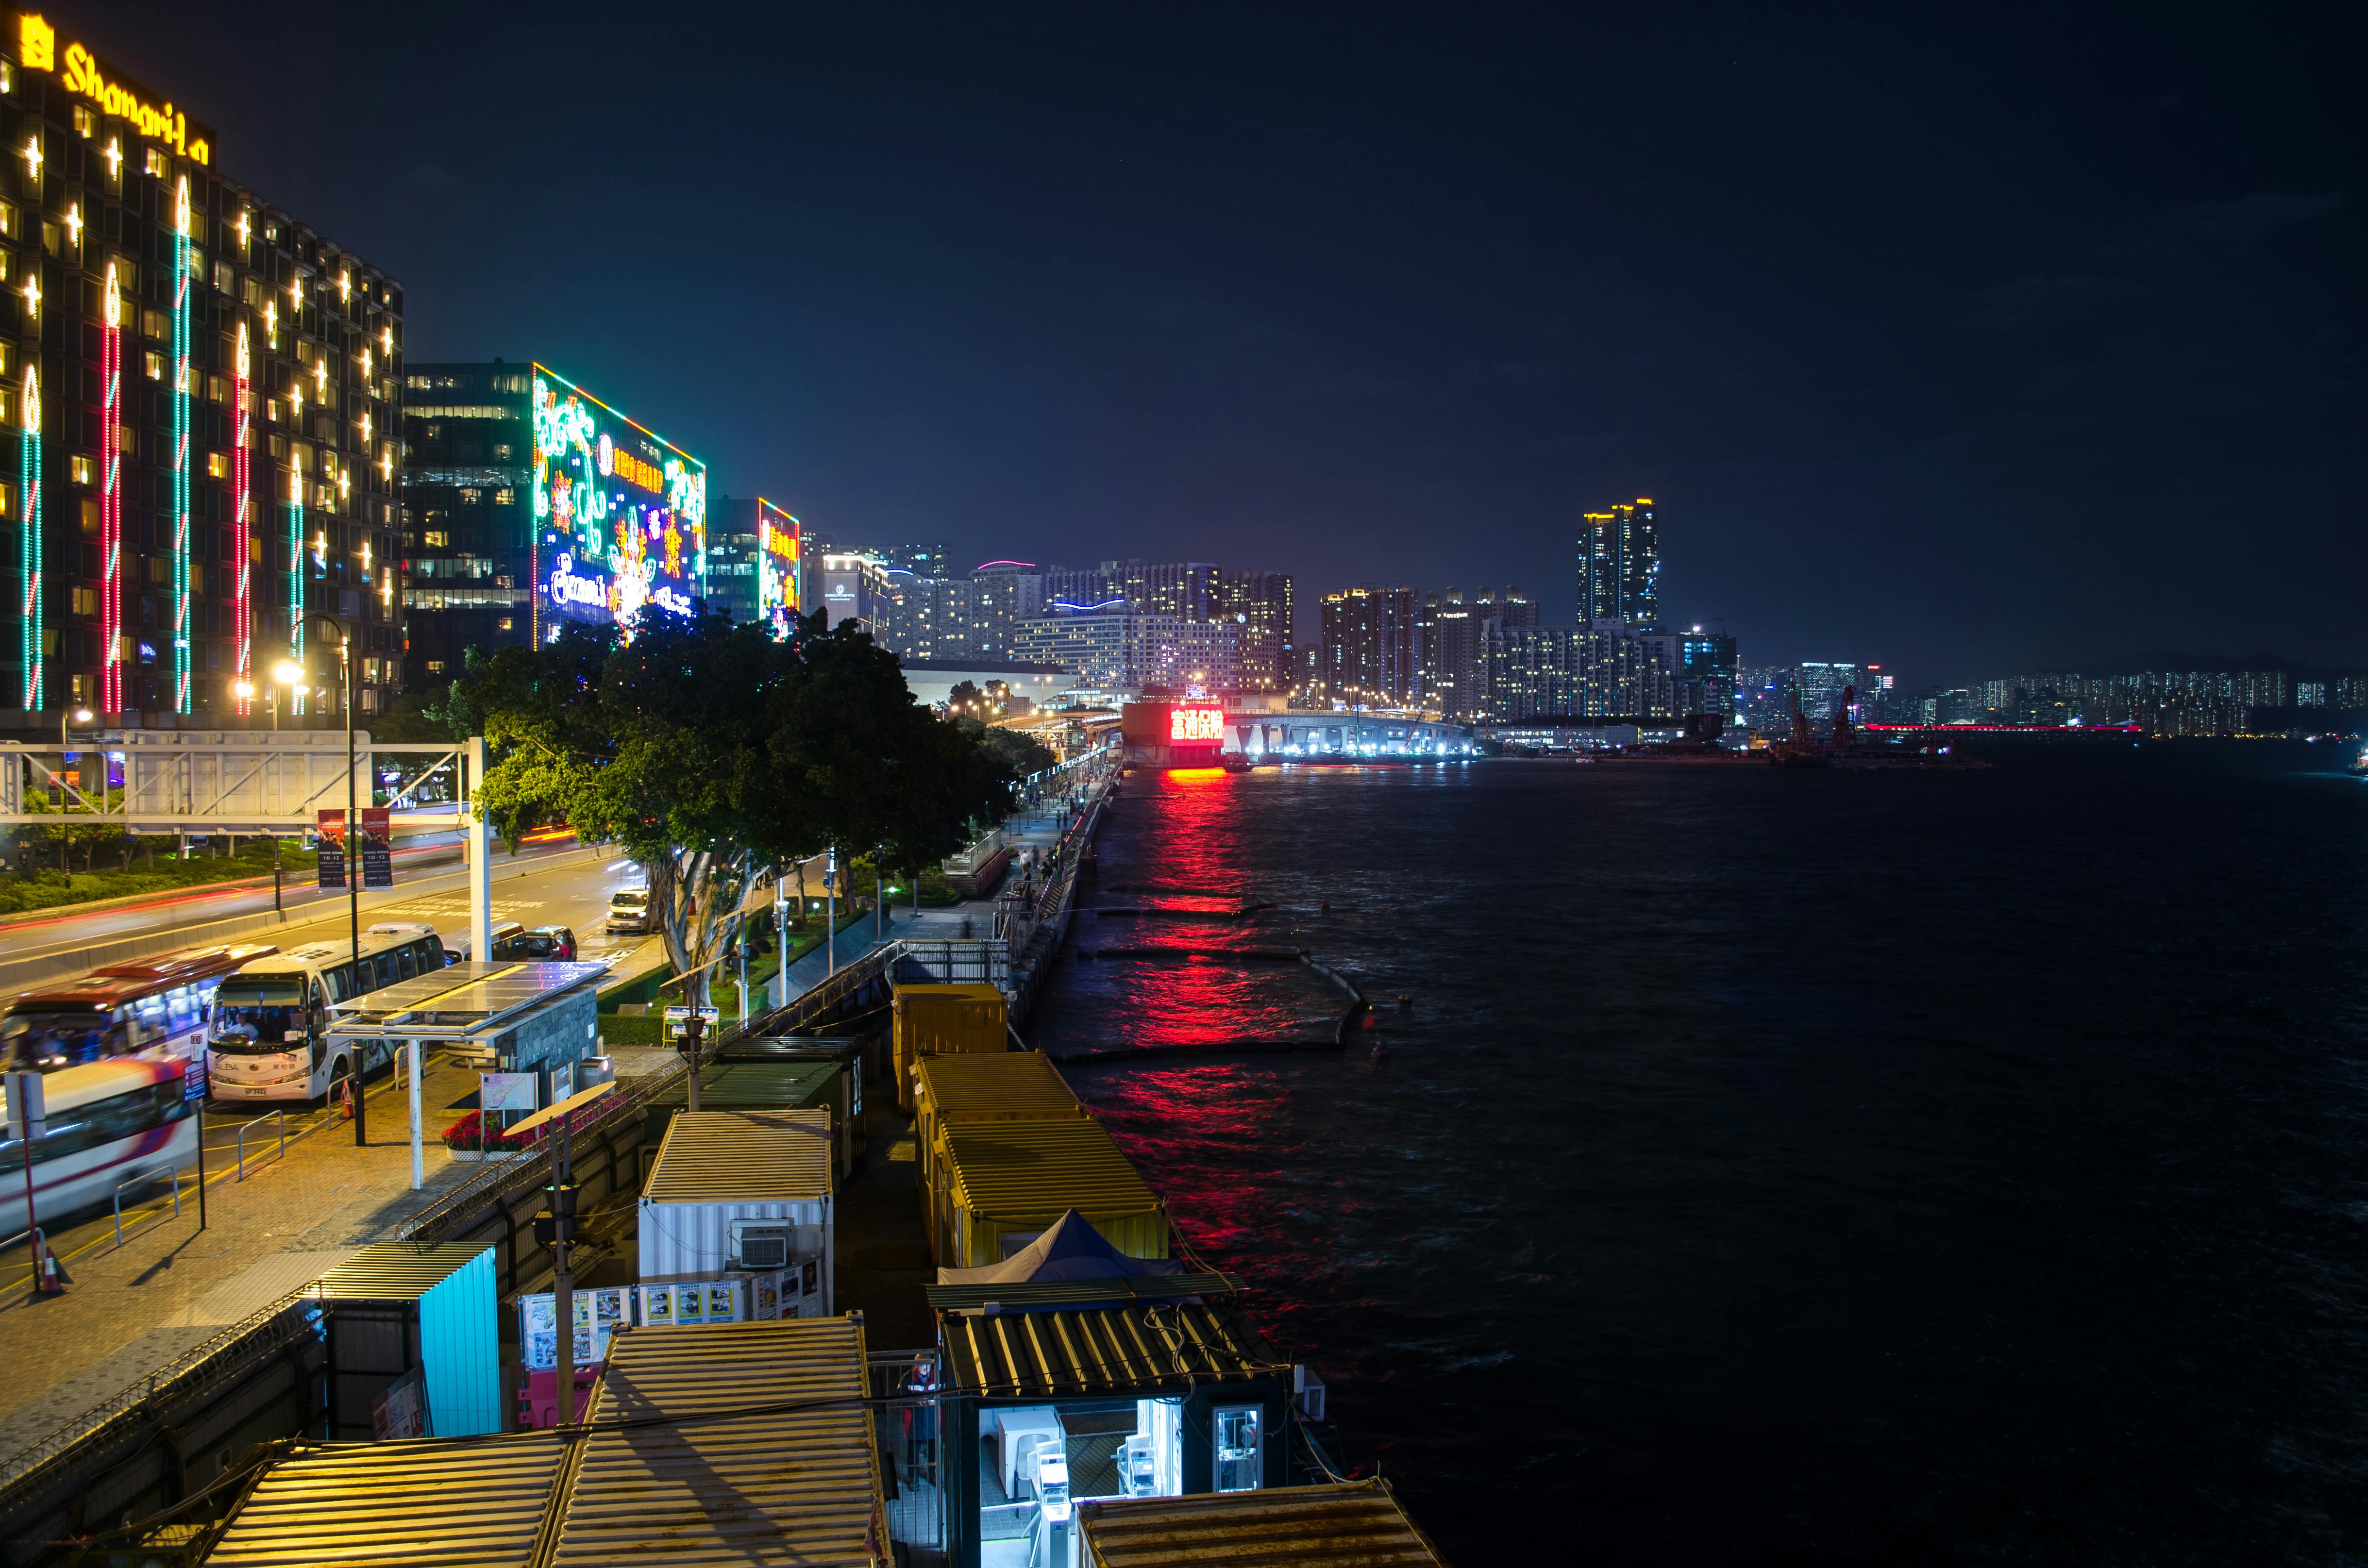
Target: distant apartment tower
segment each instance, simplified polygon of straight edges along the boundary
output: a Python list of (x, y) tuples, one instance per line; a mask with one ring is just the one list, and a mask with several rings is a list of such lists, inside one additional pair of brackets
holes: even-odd
[(1532, 628), (1540, 624), (1538, 607), (1516, 587), (1507, 586), (1500, 596), (1492, 588), (1480, 588), (1468, 600), (1461, 589), (1447, 588), (1443, 600), (1433, 595), (1425, 606), (1421, 700), (1446, 718), (1469, 721), (1489, 716), (1494, 705), (1486, 660), (1490, 632)]
[(1217, 579), (1216, 619), (1232, 621), (1238, 627), (1240, 688), (1246, 691), (1278, 692), (1288, 689), (1293, 674), (1295, 641), (1293, 631), (1294, 596), (1292, 578), (1284, 573), (1256, 571), (1220, 571)]
[(1725, 722), (1733, 722), (1736, 714), (1737, 677), (1736, 647), (1735, 637), (1724, 632), (1710, 632), (1698, 626), (1680, 637), (1678, 670), (1680, 706), (1685, 712), (1718, 714)]
[(1321, 605), (1314, 696), (1319, 703), (1340, 703), (1351, 708), (1402, 709), (1418, 706), (1422, 699), (1415, 590), (1408, 586), (1360, 586), (1326, 596)]
[(1497, 722), (1671, 718), (1679, 709), (1676, 682), (1648, 639), (1605, 627), (1508, 627), (1500, 619), (1491, 619), (1484, 635), (1485, 712), (1477, 716)]
[(1141, 692), (1146, 688), (1178, 690), (1196, 686), (1211, 691), (1241, 690), (1239, 623), (1139, 614), (1124, 605), (1090, 612), (1040, 616), (1022, 624), (1016, 638), (1016, 657), (1022, 662), (1061, 665), (1072, 671), (1078, 685), (1114, 691)]
[(1850, 691), (1853, 705), (1867, 688), (1867, 666), (1853, 663), (1804, 662), (1794, 667), (1793, 689), (1797, 694), (1802, 711), (1812, 726), (1823, 733), (1841, 710), (1845, 689)]
[(1616, 505), (1607, 511), (1585, 513), (1578, 542), (1577, 608), (1581, 624), (1617, 620), (1636, 631), (1656, 631), (1661, 628), (1656, 585), (1661, 565), (1653, 501), (1641, 497), (1633, 505)]

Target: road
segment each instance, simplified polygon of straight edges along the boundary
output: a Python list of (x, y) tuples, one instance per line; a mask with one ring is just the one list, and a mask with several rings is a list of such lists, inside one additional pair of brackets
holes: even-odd
[[(192, 927), (192, 943), (216, 939), (203, 928), (207, 923), (270, 911), (273, 891), (268, 885), (198, 889), (99, 909), (47, 911), (0, 926), (0, 943), (16, 967), (47, 956), (58, 957), (57, 974), (82, 972), (78, 956), (108, 938), (167, 928)], [(627, 861), (579, 852), (571, 839), (529, 847), (514, 858), (496, 852), (493, 864), (495, 918), (570, 925), (586, 938), (604, 920), (610, 891), (640, 878)], [(364, 923), (394, 919), (432, 919), (449, 942), (468, 928), (464, 869), (444, 846), (428, 846), (418, 853), (431, 863), (406, 865), (398, 858), (396, 889), (365, 894), (360, 902)], [(222, 939), (280, 944), (340, 936), (345, 926), (345, 895), (291, 883), (284, 906), (309, 915), (279, 926), (251, 928)], [(519, 877), (518, 870), (556, 856), (569, 864)]]

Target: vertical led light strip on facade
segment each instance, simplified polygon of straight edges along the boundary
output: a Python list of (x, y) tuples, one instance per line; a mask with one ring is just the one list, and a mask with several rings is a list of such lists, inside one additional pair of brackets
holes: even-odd
[(175, 687), (174, 710), (178, 714), (191, 714), (190, 477), (190, 318), (192, 301), (190, 272), (190, 204), (188, 176), (181, 176), (176, 189), (172, 330), (172, 495), (174, 535), (172, 560), (174, 604), (173, 645)]
[(121, 401), (120, 295), (116, 266), (110, 261), (107, 276), (101, 343), (102, 417), (101, 434), (101, 551), (104, 574), (100, 589), (102, 651), (102, 713), (114, 716), (125, 711), (121, 605)]
[(43, 631), (41, 623), (42, 528), (41, 415), (37, 369), (28, 366), (23, 391), (19, 468), (23, 532), (20, 566), (24, 591), (22, 626), (25, 680), (22, 707), (29, 713), (45, 706), (43, 687)]
[[(288, 552), (289, 565), (289, 619), (292, 657), (300, 667), (304, 665), (305, 628), (303, 472), (302, 463), (303, 447), (301, 442), (290, 445), (291, 466), (289, 510)], [(292, 711), (300, 715), (307, 711), (302, 684), (291, 687)]]
[[(250, 687), (254, 678), (252, 646), (251, 558), (253, 553), (250, 482), (251, 408), (250, 353), (247, 327), (243, 320), (236, 334), (233, 390), (235, 443), (233, 455), (235, 567), (234, 618), (234, 687)], [(252, 712), (251, 698), (240, 696), (235, 710), (243, 717)]]

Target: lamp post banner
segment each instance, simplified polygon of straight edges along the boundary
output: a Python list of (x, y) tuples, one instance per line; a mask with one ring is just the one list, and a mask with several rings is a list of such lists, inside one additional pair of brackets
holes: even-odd
[(392, 888), (393, 884), (391, 857), (391, 808), (367, 807), (360, 810), (361, 824), (360, 846), (362, 868), (362, 886), (365, 890)]
[(318, 888), (324, 890), (344, 890), (347, 884), (345, 837), (346, 812), (341, 809), (320, 809), (315, 812), (318, 860)]

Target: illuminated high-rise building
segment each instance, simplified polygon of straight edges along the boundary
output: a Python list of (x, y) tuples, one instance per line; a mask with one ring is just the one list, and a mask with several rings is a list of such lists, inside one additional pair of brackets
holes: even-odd
[[(264, 722), (262, 699), (240, 695), (294, 651), (351, 633), (360, 666), (355, 705), (365, 722), (399, 690), (404, 625), (393, 575), (399, 551), (396, 472), (404, 336), (401, 285), (221, 172), (214, 132), (176, 107), (188, 95), (151, 90), (97, 56), (69, 25), (26, 12), (0, 40), (0, 97), (11, 131), (0, 176), (0, 402), (18, 437), (0, 462), (0, 572), (14, 625), (0, 640), (0, 712), (54, 739), (57, 710), (89, 707), (106, 727), (230, 727)], [(310, 667), (330, 695), (305, 694), (301, 710), (315, 720), (336, 713), (336, 665), (313, 658)]]
[(1421, 702), (1421, 687), (1416, 591), (1408, 586), (1359, 586), (1328, 595), (1321, 601), (1314, 688), (1308, 695), (1318, 704), (1380, 710), (1415, 708)]
[(1616, 505), (1606, 511), (1585, 513), (1578, 540), (1577, 608), (1580, 624), (1620, 621), (1632, 631), (1655, 631), (1661, 630), (1657, 584), (1661, 562), (1653, 501), (1642, 497), (1632, 505)]
[(1281, 692), (1289, 688), (1294, 665), (1295, 637), (1293, 632), (1294, 596), (1292, 577), (1284, 573), (1222, 570), (1217, 574), (1215, 619), (1231, 620), (1238, 626), (1240, 682), (1244, 691)]
[(405, 375), (404, 496), (405, 525), (402, 594), (409, 616), (411, 679), (438, 685), (461, 673), (465, 650), (549, 642), (568, 623), (632, 626), (648, 605), (689, 614), (709, 597), (708, 494), (705, 463), (540, 362), (414, 364)]

